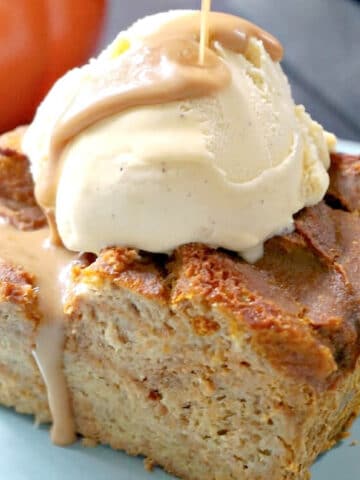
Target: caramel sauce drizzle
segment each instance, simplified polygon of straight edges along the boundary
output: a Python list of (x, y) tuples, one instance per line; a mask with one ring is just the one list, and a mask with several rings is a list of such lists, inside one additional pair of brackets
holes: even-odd
[[(245, 53), (251, 36), (260, 39), (274, 61), (279, 61), (283, 54), (282, 46), (274, 37), (257, 26), (241, 18), (224, 13), (208, 12), (209, 4), (205, 2), (205, 13), (197, 12), (182, 16), (166, 23), (153, 33), (145, 38), (140, 46), (131, 48), (119, 57), (109, 61), (99, 69), (94, 69), (70, 105), (64, 106), (64, 111), (58, 120), (52, 135), (49, 157), (43, 168), (36, 186), (36, 195), (39, 205), (50, 215), (54, 216), (58, 181), (61, 173), (61, 154), (68, 141), (83, 130), (99, 120), (133, 107), (166, 103), (212, 95), (228, 86), (231, 81), (231, 73), (216, 49), (216, 44), (221, 44), (224, 48), (239, 53)], [(54, 223), (52, 237), (58, 238)], [(200, 23), (203, 31), (200, 35)], [(199, 64), (199, 48), (201, 59)]]
[(63, 293), (66, 272), (74, 258), (74, 254), (63, 248), (52, 245), (49, 240), (49, 228), (28, 232), (20, 231), (7, 224), (0, 224), (0, 258), (5, 261), (16, 265), (35, 276), (36, 286), (38, 290), (38, 303), (41, 319), (37, 332), (36, 343), (33, 354), (41, 372), (47, 388), (48, 399), (53, 422), (51, 437), (54, 443), (61, 445), (72, 443), (75, 439), (75, 430), (63, 367), (64, 327)]

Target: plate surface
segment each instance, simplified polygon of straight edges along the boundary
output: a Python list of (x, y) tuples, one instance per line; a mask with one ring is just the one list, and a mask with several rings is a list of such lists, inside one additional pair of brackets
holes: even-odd
[[(130, 457), (120, 452), (116, 452), (107, 447), (85, 448), (79, 444), (66, 448), (55, 447), (50, 443), (47, 427), (36, 428), (30, 417), (16, 414), (11, 410), (0, 407), (0, 480), (62, 480), (66, 478), (70, 480), (76, 480), (82, 478), (89, 480), (169, 480), (174, 479), (159, 469), (150, 474), (144, 470), (142, 459)], [(360, 444), (351, 446), (352, 441), (360, 440), (360, 418), (355, 424), (352, 430), (352, 436), (346, 439), (338, 446), (320, 458), (312, 469), (313, 475), (312, 480), (357, 480), (360, 476)], [(346, 142), (339, 142), (338, 150), (353, 153), (360, 153), (360, 143)]]

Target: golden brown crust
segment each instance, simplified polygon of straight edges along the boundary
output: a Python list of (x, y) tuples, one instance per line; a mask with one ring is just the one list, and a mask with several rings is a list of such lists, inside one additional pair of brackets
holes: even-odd
[(286, 239), (272, 239), (267, 246), (265, 255), (258, 266), (270, 272), (273, 277), (273, 281), (280, 285), (298, 302), (302, 305), (303, 315), (307, 320), (313, 335), (325, 346), (329, 348), (340, 369), (348, 369), (354, 366), (358, 353), (359, 342), (357, 330), (358, 314), (358, 303), (347, 285), (342, 273), (338, 271), (335, 265), (328, 265), (301, 240), (299, 240), (299, 234), (295, 234)]
[(110, 248), (102, 251), (98, 258), (92, 263), (84, 268), (79, 264), (73, 268), (73, 281), (82, 282), (101, 288), (105, 282), (110, 281), (113, 285), (134, 291), (148, 298), (155, 299), (162, 302), (166, 301), (168, 294), (163, 275), (161, 271), (151, 259), (148, 255), (141, 256), (137, 251), (131, 249), (115, 248)]
[(0, 259), (0, 301), (4, 301), (18, 304), (29, 305), (36, 296), (34, 292), (34, 278), (32, 274), (24, 271), (19, 267), (8, 263)]
[[(221, 311), (228, 320), (230, 329), (236, 334), (247, 331), (255, 348), (268, 358), (272, 364), (304, 380), (320, 387), (332, 384), (343, 371), (353, 368), (360, 352), (360, 319), (359, 308), (360, 282), (358, 265), (359, 249), (360, 219), (357, 214), (334, 209), (321, 202), (317, 207), (305, 209), (296, 217), (296, 232), (290, 235), (274, 238), (267, 242), (264, 257), (255, 265), (250, 265), (230, 253), (215, 250), (199, 244), (190, 244), (179, 248), (171, 259), (140, 253), (132, 249), (114, 248), (105, 249), (97, 259), (91, 258), (73, 267), (73, 282), (83, 282), (101, 289), (108, 281), (112, 286), (124, 288), (161, 303), (176, 311), (188, 308), (189, 303), (202, 305), (210, 311)], [(0, 197), (30, 206), (35, 203), (26, 158), (12, 150), (8, 151), (2, 145)], [(333, 156), (331, 195), (351, 210), (357, 208), (353, 193), (358, 191), (360, 178), (357, 174), (358, 157), (342, 156), (338, 154)], [(4, 295), (12, 295), (9, 285), (13, 286), (21, 299), (23, 287), (31, 290), (32, 280), (4, 268), (0, 270), (0, 285), (3, 290), (7, 284)], [(210, 316), (190, 314), (194, 334), (199, 335), (214, 335), (220, 326)]]
[(33, 230), (43, 227), (46, 223), (45, 217), (36, 203), (34, 195), (34, 187), (29, 168), (29, 163), (27, 157), (22, 154), (20, 148), (21, 139), (24, 129), (18, 129), (13, 132), (0, 137), (0, 217), (4, 218), (10, 223), (20, 230)]
[[(234, 258), (201, 245), (186, 245), (177, 251), (177, 282), (173, 291), (172, 302), (184, 304), (188, 301), (195, 302), (204, 302), (219, 310), (229, 318), (232, 331), (235, 335), (242, 331), (251, 332), (251, 338), (255, 349), (263, 351), (272, 364), (320, 386), (338, 369), (330, 351), (315, 335), (306, 317), (302, 316), (302, 309), (295, 304), (274, 285), (270, 289), (268, 283), (262, 285), (261, 282), (269, 282), (269, 278), (256, 266), (250, 266), (239, 259)], [(253, 287), (255, 283), (259, 286), (255, 291)]]
[(331, 181), (328, 193), (329, 197), (340, 203), (342, 207), (350, 211), (360, 210), (360, 155), (356, 156), (352, 155), (336, 154), (332, 154), (331, 160), (330, 177)]
[(5, 302), (15, 304), (19, 306), (23, 310), (26, 317), (29, 321), (37, 324), (40, 318), (38, 308), (38, 297), (35, 285), (34, 277), (31, 273), (23, 271), (20, 267), (12, 265), (0, 259), (0, 303)]

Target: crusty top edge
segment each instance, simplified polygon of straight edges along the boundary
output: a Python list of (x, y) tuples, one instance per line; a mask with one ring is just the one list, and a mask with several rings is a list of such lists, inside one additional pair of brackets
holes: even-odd
[(330, 202), (332, 201), (339, 207), (352, 212), (360, 210), (360, 155), (347, 155), (339, 153), (334, 153), (331, 157), (331, 166), (329, 171), (330, 177), (330, 186), (328, 192), (328, 198)]
[(37, 206), (34, 194), (34, 186), (27, 157), (20, 151), (21, 139), (24, 132), (23, 127), (0, 137), (0, 216), (19, 230), (34, 230), (46, 226), (46, 220), (40, 208)]

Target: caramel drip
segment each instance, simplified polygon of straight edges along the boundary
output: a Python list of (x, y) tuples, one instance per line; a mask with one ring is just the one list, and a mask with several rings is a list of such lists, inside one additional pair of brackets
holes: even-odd
[(49, 232), (48, 228), (30, 232), (19, 231), (8, 225), (0, 224), (0, 258), (12, 264), (20, 266), (26, 271), (34, 274), (39, 291), (38, 297), (39, 307), (42, 319), (38, 327), (35, 349), (33, 353), (46, 384), (50, 409), (53, 421), (51, 435), (53, 442), (59, 445), (65, 445), (71, 443), (75, 440), (75, 431), (66, 382), (63, 370), (64, 324), (64, 315), (62, 297), (64, 289), (64, 275), (75, 255), (62, 248), (57, 247), (48, 242)]
[(45, 211), (55, 212), (57, 186), (62, 166), (59, 160), (62, 151), (67, 142), (81, 131), (101, 119), (133, 107), (165, 103), (212, 95), (226, 87), (231, 81), (230, 71), (215, 51), (216, 43), (237, 53), (245, 53), (251, 36), (261, 40), (274, 61), (278, 61), (282, 58), (283, 50), (279, 42), (269, 34), (255, 25), (238, 17), (222, 13), (208, 12), (208, 32), (209, 48), (204, 49), (203, 65), (199, 63), (200, 12), (195, 12), (169, 21), (152, 34), (144, 38), (140, 46), (132, 48), (118, 58), (103, 62), (101, 68), (94, 68), (82, 85), (80, 90), (70, 104), (64, 107), (64, 111), (58, 120), (52, 135), (49, 158), (45, 164), (36, 184), (36, 195), (38, 202)]

